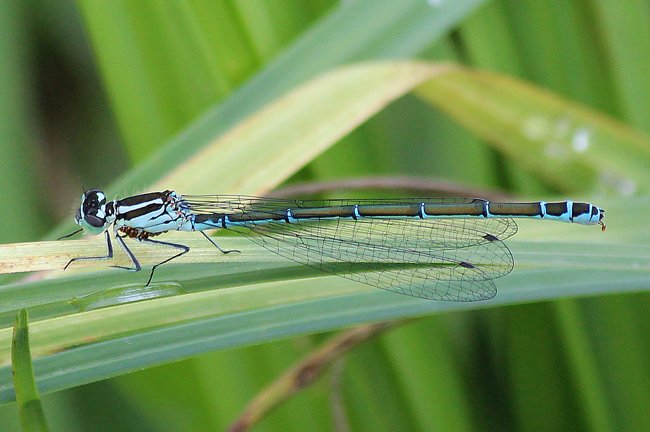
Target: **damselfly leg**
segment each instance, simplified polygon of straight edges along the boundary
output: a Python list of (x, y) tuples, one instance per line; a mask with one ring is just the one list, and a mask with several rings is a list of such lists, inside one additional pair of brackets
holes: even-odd
[[(149, 239), (147, 236), (139, 236), (135, 240), (145, 243), (179, 249), (180, 252), (152, 266), (149, 278), (145, 286), (149, 286), (153, 278), (155, 271), (158, 267), (175, 259), (189, 252), (191, 247), (181, 244)], [(121, 235), (115, 231), (115, 236), (118, 242), (132, 263), (132, 267), (113, 265), (110, 267), (133, 271), (140, 271), (142, 267), (135, 255), (128, 246), (124, 240), (125, 237), (131, 237), (127, 234)], [(71, 259), (62, 270), (66, 270), (73, 262), (79, 261), (102, 260), (108, 260), (113, 258), (114, 254), (111, 240), (108, 231), (105, 231), (105, 235), (108, 252), (107, 256), (80, 257)], [(201, 230), (202, 235), (223, 254), (227, 254), (233, 252), (239, 253), (239, 250), (226, 250), (222, 248)], [(70, 234), (60, 237), (58, 240), (69, 237), (82, 231), (78, 230)]]
[[(108, 231), (105, 231), (105, 235), (108, 252), (106, 256), (86, 257), (79, 257), (71, 259), (65, 266), (62, 270), (66, 270), (73, 262), (79, 261), (100, 260), (108, 260), (113, 258), (113, 249), (112, 245)], [(60, 239), (69, 237), (81, 231), (82, 230), (78, 230), (73, 233), (59, 238)]]

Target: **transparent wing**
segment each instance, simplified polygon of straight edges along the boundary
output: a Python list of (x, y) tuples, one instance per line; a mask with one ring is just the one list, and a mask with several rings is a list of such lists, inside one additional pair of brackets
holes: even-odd
[[(247, 226), (248, 230), (237, 230), (256, 243), (273, 252), (302, 264), (353, 280), (387, 290), (416, 297), (439, 300), (472, 301), (493, 298), (497, 290), (492, 280), (507, 274), (513, 269), (513, 258), (505, 244), (499, 240), (486, 241), (479, 230), (465, 229), (472, 224), (465, 220), (424, 220), (367, 218), (359, 220), (312, 220), (293, 223), (276, 222)], [(415, 237), (404, 238), (401, 233), (412, 232)], [(467, 237), (461, 241), (453, 236), (457, 234)], [(464, 245), (460, 247), (449, 247), (453, 243)], [(461, 226), (453, 226), (459, 222), (463, 222)]]
[[(394, 218), (369, 218), (355, 220), (348, 218), (324, 218), (302, 219), (289, 223), (282, 221), (254, 223), (232, 228), (268, 250), (299, 263), (339, 276), (393, 292), (426, 299), (457, 301), (475, 301), (493, 298), (497, 290), (493, 279), (506, 275), (513, 269), (514, 263), (511, 253), (502, 240), (516, 234), (517, 227), (512, 219), (451, 218), (447, 219), (435, 218), (422, 219), (406, 217)], [(246, 212), (267, 212), (271, 214), (288, 209), (331, 206), (388, 204), (392, 205), (420, 203), (423, 199), (403, 200), (337, 200), (315, 201), (270, 200), (250, 197), (219, 197), (219, 201), (211, 200), (189, 200), (194, 211), (221, 213)], [(424, 199), (429, 202), (468, 202), (455, 199)]]

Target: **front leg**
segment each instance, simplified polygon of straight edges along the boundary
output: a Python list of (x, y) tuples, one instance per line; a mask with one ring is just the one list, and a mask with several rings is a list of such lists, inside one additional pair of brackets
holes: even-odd
[(113, 258), (113, 250), (112, 245), (108, 231), (105, 231), (105, 236), (108, 250), (108, 254), (106, 256), (92, 257), (80, 257), (71, 259), (66, 265), (63, 269), (64, 271), (68, 268), (70, 264), (76, 261), (97, 260), (108, 260)]

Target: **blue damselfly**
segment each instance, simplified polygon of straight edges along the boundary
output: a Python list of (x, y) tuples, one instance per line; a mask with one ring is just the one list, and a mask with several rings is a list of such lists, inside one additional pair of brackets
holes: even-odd
[(177, 254), (153, 266), (147, 284), (151, 282), (156, 268), (188, 252), (189, 246), (151, 239), (167, 231), (198, 231), (223, 253), (237, 252), (220, 248), (204, 231), (214, 229), (226, 229), (238, 232), (268, 250), (299, 263), (339, 276), (393, 292), (428, 299), (455, 301), (473, 301), (491, 299), (496, 293), (495, 279), (512, 272), (514, 262), (511, 252), (503, 241), (518, 232), (514, 217), (545, 219), (606, 227), (602, 221), (605, 211), (591, 204), (571, 202), (497, 203), (480, 199), (456, 198), (290, 200), (244, 196), (205, 196), (179, 195), (173, 191), (155, 192), (109, 201), (101, 190), (89, 190), (84, 193), (74, 221), (82, 228), (67, 236), (83, 231), (91, 235), (105, 234), (108, 250), (107, 256), (73, 258), (65, 268), (75, 261), (109, 259), (114, 256), (109, 231), (112, 224), (115, 237), (132, 262), (132, 267), (116, 267), (136, 271), (141, 269), (140, 264), (125, 242), (126, 237), (149, 243), (168, 246), (180, 250)]

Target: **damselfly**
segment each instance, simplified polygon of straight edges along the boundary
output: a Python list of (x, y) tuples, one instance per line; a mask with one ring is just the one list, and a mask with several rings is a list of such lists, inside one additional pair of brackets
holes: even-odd
[(101, 190), (89, 190), (84, 193), (74, 221), (82, 228), (67, 236), (83, 231), (93, 235), (104, 233), (108, 249), (107, 256), (73, 258), (65, 268), (75, 261), (111, 259), (113, 250), (108, 230), (112, 224), (115, 237), (132, 262), (132, 267), (113, 266), (138, 272), (142, 267), (125, 242), (125, 236), (147, 243), (168, 246), (180, 250), (177, 254), (153, 266), (147, 284), (151, 282), (156, 268), (188, 252), (189, 246), (150, 239), (171, 230), (200, 232), (223, 253), (236, 252), (220, 248), (204, 231), (212, 229), (226, 229), (238, 232), (263, 247), (285, 258), (339, 276), (393, 292), (428, 299), (455, 301), (475, 301), (495, 297), (496, 287), (493, 280), (511, 272), (514, 265), (512, 254), (503, 241), (518, 232), (513, 217), (545, 219), (591, 225), (600, 224), (604, 231), (604, 210), (591, 204), (571, 202), (498, 203), (468, 198), (370, 199), (360, 200), (290, 200), (241, 196), (182, 196), (173, 191), (155, 192), (109, 201)]

